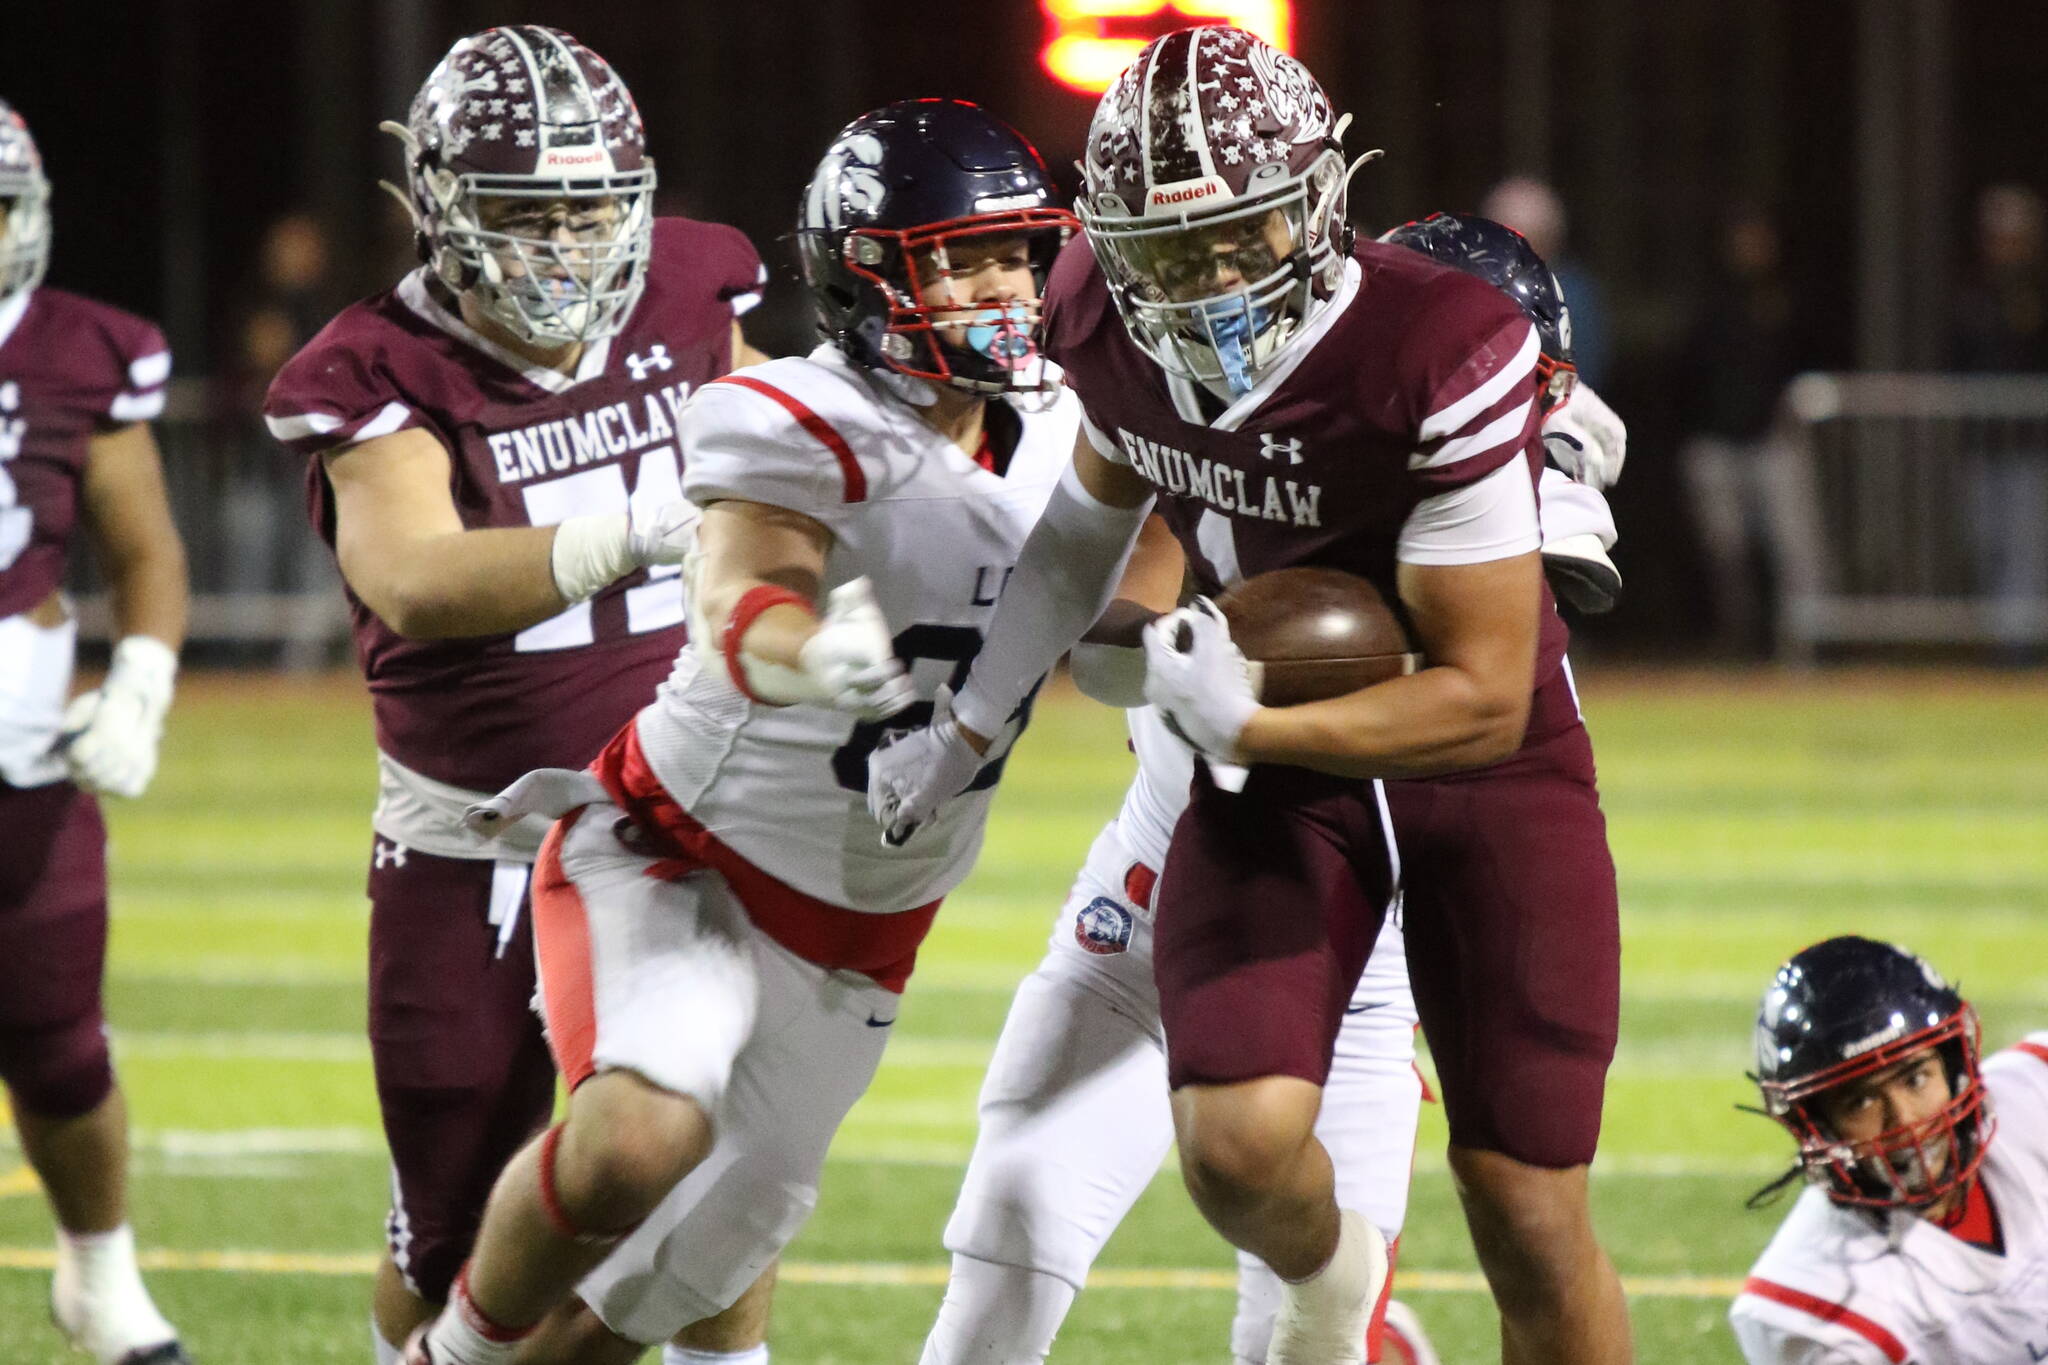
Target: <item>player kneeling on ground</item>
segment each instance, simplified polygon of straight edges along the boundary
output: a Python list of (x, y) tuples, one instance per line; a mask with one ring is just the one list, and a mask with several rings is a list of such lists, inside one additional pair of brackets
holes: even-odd
[(1730, 1313), (1735, 1334), (1750, 1365), (1975, 1365), (2048, 1359), (2048, 1032), (2040, 1032), (1979, 1064), (1981, 1032), (1975, 1012), (1929, 963), (1894, 945), (1846, 935), (1809, 947), (1780, 967), (1760, 1006), (1755, 1038), (1764, 1111), (1788, 1128), (1798, 1143), (1798, 1166), (1751, 1201), (1754, 1205), (1802, 1175), (1809, 1184), (1754, 1267)]
[[(973, 104), (934, 100), (892, 105), (853, 122), (826, 153), (805, 196), (798, 235), (826, 344), (704, 387), (681, 418), (685, 495), (705, 510), (687, 577), (693, 641), (658, 694), (587, 772), (536, 771), (476, 814), (486, 828), (534, 811), (560, 815), (535, 865), (534, 920), (548, 1038), (571, 1093), (567, 1117), (507, 1165), (449, 1309), (408, 1348), (413, 1365), (495, 1365), (532, 1339), (523, 1360), (621, 1361), (734, 1303), (808, 1218), (830, 1136), (875, 1072), (918, 947), (940, 902), (973, 864), (1005, 749), (1027, 714), (1015, 707), (970, 792), (916, 849), (885, 848), (865, 805), (868, 757), (889, 718), (917, 725), (974, 658), (1016, 554), (1070, 463), (1079, 413), (1035, 343), (1044, 274), (1074, 227), (1035, 149)], [(533, 1330), (577, 1287), (608, 1333), (566, 1307), (545, 1332)]]

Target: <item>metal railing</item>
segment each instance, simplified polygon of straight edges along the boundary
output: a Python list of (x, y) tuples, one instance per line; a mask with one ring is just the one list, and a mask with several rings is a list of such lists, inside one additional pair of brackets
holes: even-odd
[(2048, 645), (2048, 375), (1960, 375), (1913, 373), (1815, 374), (1802, 375), (1786, 389), (1777, 458), (1789, 459), (1797, 495), (1773, 525), (1778, 563), (1813, 567), (1777, 576), (1777, 647), (1782, 659), (1810, 662), (1822, 646), (1834, 644), (1966, 645), (2024, 649)]
[[(212, 410), (204, 380), (174, 380), (164, 416), (155, 423), (173, 513), (186, 546), (193, 588), (191, 641), (239, 648), (250, 660), (297, 668), (321, 667), (342, 658), (349, 634), (347, 609), (331, 556), (306, 519), (305, 462), (270, 438), (254, 414)], [(85, 635), (104, 639), (111, 616), (89, 555), (72, 574)]]

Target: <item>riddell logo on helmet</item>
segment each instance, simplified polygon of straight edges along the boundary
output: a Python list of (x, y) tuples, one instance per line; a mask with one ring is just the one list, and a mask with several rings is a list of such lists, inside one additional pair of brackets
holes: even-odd
[(1228, 197), (1230, 190), (1220, 177), (1210, 176), (1200, 180), (1180, 182), (1151, 189), (1147, 199), (1147, 209), (1170, 208), (1219, 197)]
[(551, 148), (542, 155), (538, 169), (545, 171), (554, 169), (575, 168), (607, 164), (610, 160), (608, 153), (600, 148), (577, 150)]

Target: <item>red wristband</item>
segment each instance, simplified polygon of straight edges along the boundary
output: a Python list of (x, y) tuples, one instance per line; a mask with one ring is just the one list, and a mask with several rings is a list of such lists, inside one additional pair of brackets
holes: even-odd
[(796, 606), (815, 616), (813, 604), (801, 594), (786, 588), (763, 584), (747, 590), (736, 602), (721, 631), (720, 647), (735, 688), (752, 703), (761, 701), (748, 686), (740, 657), (742, 640), (757, 618), (770, 608), (786, 604)]

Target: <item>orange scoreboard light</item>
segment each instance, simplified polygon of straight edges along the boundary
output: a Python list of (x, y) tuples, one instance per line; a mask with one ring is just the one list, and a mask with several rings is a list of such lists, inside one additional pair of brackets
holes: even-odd
[(1246, 29), (1284, 51), (1292, 51), (1295, 0), (1133, 0), (1041, 0), (1049, 33), (1040, 54), (1043, 67), (1062, 85), (1080, 93), (1101, 93), (1152, 37), (1192, 24), (1219, 23)]

